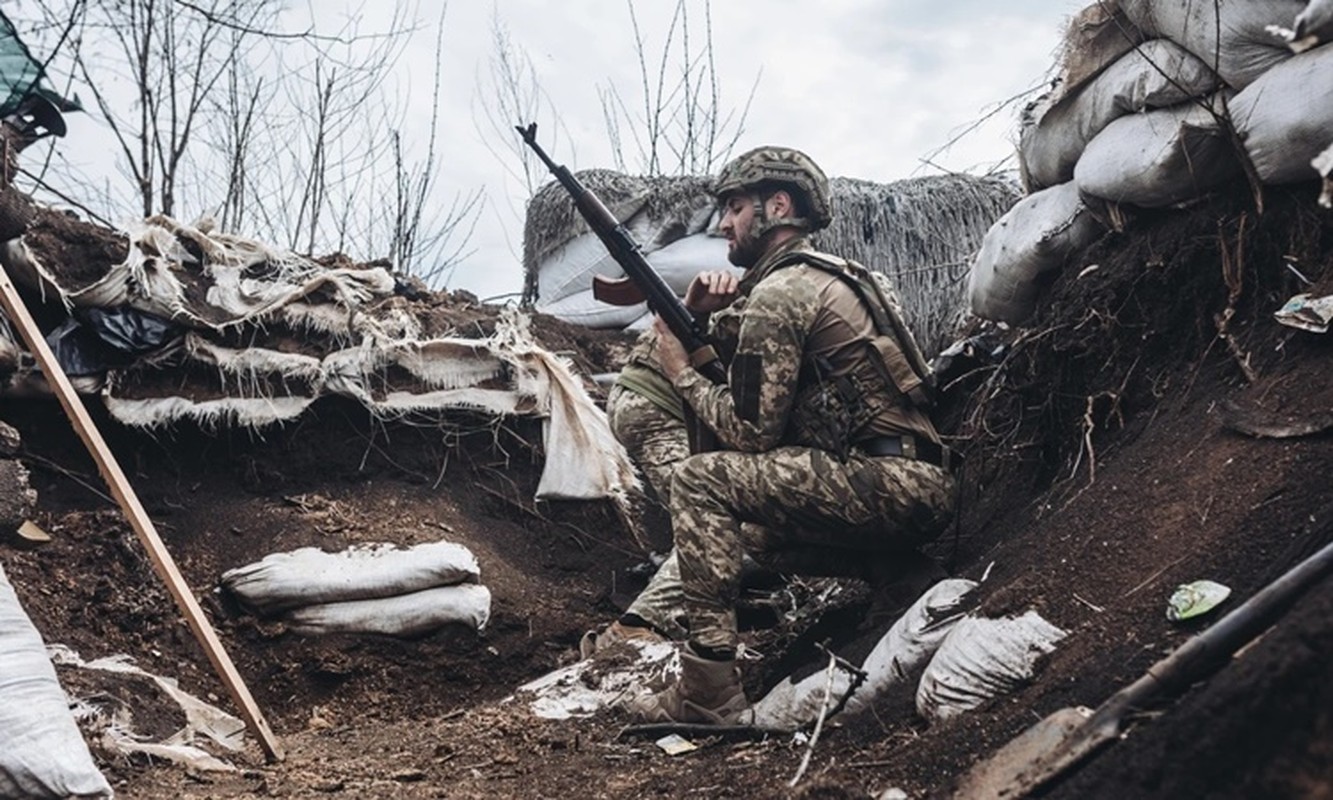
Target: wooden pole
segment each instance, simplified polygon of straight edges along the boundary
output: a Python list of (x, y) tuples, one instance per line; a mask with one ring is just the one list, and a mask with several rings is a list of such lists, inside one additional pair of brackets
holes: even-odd
[(103, 478), (149, 555), (155, 569), (164, 582), (236, 705), (249, 729), (256, 737), (270, 763), (284, 759), (283, 751), (245, 684), (166, 548), (147, 513), (45, 340), (2, 265), (0, 265), (0, 305), (18, 328), (30, 351), (35, 355), (42, 370), (77, 432), (95, 461)]

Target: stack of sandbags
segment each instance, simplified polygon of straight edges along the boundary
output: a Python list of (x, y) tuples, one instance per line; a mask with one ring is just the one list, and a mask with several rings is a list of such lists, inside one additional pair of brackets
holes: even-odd
[(955, 624), (964, 618), (964, 609), (978, 584), (970, 579), (948, 579), (930, 588), (892, 625), (860, 665), (865, 679), (852, 691), (852, 677), (846, 670), (836, 669), (830, 680), (822, 669), (799, 679), (789, 675), (753, 705), (756, 726), (777, 730), (797, 730), (816, 720), (822, 708), (836, 706), (839, 698), (847, 696), (845, 709), (850, 712), (865, 710), (893, 687), (918, 677)]
[(891, 692), (901, 689), (912, 691), (919, 715), (933, 722), (975, 709), (1027, 684), (1034, 678), (1039, 658), (1052, 652), (1066, 633), (1045, 620), (1034, 610), (1021, 615), (989, 618), (968, 611), (979, 583), (963, 579), (948, 579), (928, 589), (885, 634), (861, 664), (862, 681), (855, 682), (847, 669), (821, 670), (799, 679), (788, 677), (753, 705), (756, 727), (794, 732), (839, 707), (850, 714), (868, 711)]
[(489, 619), (491, 594), (479, 581), (480, 571), (474, 555), (464, 546), (444, 541), (401, 548), (386, 544), (358, 546), (333, 554), (312, 547), (272, 554), (257, 562), (230, 570), (222, 575), (221, 583), (246, 610), (260, 617), (280, 619), (294, 632), (306, 635), (373, 633), (403, 637), (421, 636), (450, 624), (461, 624), (480, 631)]
[[(1333, 141), (1333, 49), (1308, 44), (1329, 33), (1324, 14), (1329, 0), (1228, 0), (1100, 0), (1076, 18), (1065, 38), (1060, 82), (1053, 91), (1025, 113), (1019, 147), (1021, 169), (1028, 191), (1037, 193), (1067, 184), (1086, 200), (1145, 208), (1176, 207), (1244, 177), (1244, 159), (1250, 159), (1262, 184), (1277, 184), (1316, 179), (1311, 161)], [(975, 314), (1014, 324), (1023, 322), (1034, 311), (1038, 275), (1064, 265), (1048, 252), (1046, 237), (1031, 237), (1018, 241), (993, 229), (974, 266), (968, 295)], [(1053, 216), (1032, 228), (1059, 229), (1069, 217), (1069, 206), (1047, 204)], [(1281, 33), (1293, 26), (1305, 36), (1300, 46)], [(1027, 266), (1041, 260), (1044, 271)]]

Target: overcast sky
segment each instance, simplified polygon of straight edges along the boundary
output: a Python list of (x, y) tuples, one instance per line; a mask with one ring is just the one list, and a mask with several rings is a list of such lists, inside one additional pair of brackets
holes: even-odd
[[(742, 107), (757, 78), (758, 85), (735, 153), (767, 143), (790, 144), (808, 152), (830, 174), (885, 182), (937, 171), (922, 163), (928, 156), (937, 167), (958, 171), (983, 171), (1011, 155), (1017, 107), (1008, 108), (944, 153), (935, 152), (998, 104), (1039, 83), (1049, 73), (1058, 39), (1068, 18), (1086, 3), (1081, 0), (1046, 0), (1015, 3), (992, 0), (853, 0), (724, 2), (712, 4), (712, 33), (723, 106)], [(466, 109), (469, 96), (485, 85), (493, 8), (516, 46), (530, 55), (539, 80), (571, 135), (554, 140), (552, 156), (574, 168), (612, 166), (597, 88), (613, 82), (621, 93), (638, 97), (639, 72), (627, 4), (610, 0), (505, 0), (496, 7), (486, 2), (455, 0), (448, 7), (445, 25), (446, 58), (461, 64), (446, 90), (449, 107)], [(480, 144), (475, 125), (455, 126), (446, 137), (461, 157), (446, 169), (447, 179), (462, 186), (485, 185), (491, 201), (473, 240), (478, 252), (455, 271), (453, 285), (487, 296), (519, 289), (519, 276), (507, 267), (521, 257), (521, 225), (506, 211), (521, 201), (522, 189)], [(649, 54), (661, 53), (674, 1), (636, 2), (635, 9)], [(410, 63), (429, 58), (434, 45), (424, 36), (404, 58)], [(702, 4), (693, 3), (690, 20), (696, 42), (703, 38)]]
[[(984, 171), (1011, 155), (1017, 107), (1009, 107), (945, 152), (936, 151), (996, 106), (1039, 83), (1050, 71), (1058, 38), (1069, 16), (1086, 3), (1082, 0), (946, 0), (823, 0), (819, 2), (719, 0), (712, 5), (712, 39), (723, 108), (741, 109), (757, 79), (758, 84), (734, 154), (759, 144), (788, 144), (807, 151), (831, 175), (890, 181), (939, 170)], [(516, 51), (527, 56), (565, 131), (557, 135), (550, 116), (539, 118), (541, 139), (556, 160), (576, 169), (614, 166), (598, 91), (611, 85), (632, 102), (642, 94), (629, 10), (623, 0), (451, 0), (445, 13), (442, 53), (441, 198), (483, 190), (487, 199), (472, 239), (470, 256), (455, 270), (447, 288), (465, 288), (486, 299), (520, 290), (523, 185), (512, 176), (518, 164), (513, 141), (489, 149), (478, 129), (479, 105), (492, 90), (488, 60), (494, 56), (493, 21), (499, 19)], [(401, 56), (390, 89), (402, 99), (404, 131), (427, 130), (436, 51), (434, 23), (441, 5), (424, 2), (415, 9), (421, 26)], [(637, 0), (635, 8), (648, 57), (660, 57), (675, 1)], [(705, 37), (702, 0), (689, 0), (692, 45), (698, 53)], [(342, 0), (311, 0), (310, 6), (323, 29)], [(376, 18), (385, 3), (368, 3), (361, 9), (363, 32), (388, 24)], [(96, 141), (80, 135), (72, 119), (70, 141)]]

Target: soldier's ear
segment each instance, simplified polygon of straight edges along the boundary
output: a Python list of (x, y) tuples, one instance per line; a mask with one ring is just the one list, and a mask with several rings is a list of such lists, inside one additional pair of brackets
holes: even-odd
[(776, 189), (769, 198), (771, 205), (771, 216), (779, 219), (792, 216), (794, 212), (794, 201), (789, 192), (784, 189)]

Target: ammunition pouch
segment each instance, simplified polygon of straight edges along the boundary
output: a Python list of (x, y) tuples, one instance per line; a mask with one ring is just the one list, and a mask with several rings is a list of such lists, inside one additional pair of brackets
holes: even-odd
[(855, 375), (828, 378), (831, 368), (826, 359), (819, 357), (811, 367), (816, 377), (797, 395), (793, 410), (791, 433), (794, 444), (821, 449), (834, 455), (841, 461), (845, 461), (858, 434), (874, 417), (877, 411), (866, 403), (866, 398), (873, 396)]

